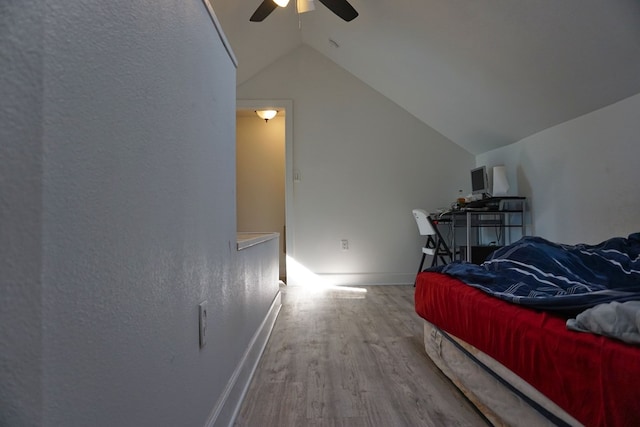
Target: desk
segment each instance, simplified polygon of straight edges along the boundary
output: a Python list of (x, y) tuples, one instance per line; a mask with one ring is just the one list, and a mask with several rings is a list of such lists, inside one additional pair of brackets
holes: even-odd
[[(466, 255), (467, 259), (471, 260), (473, 238), (471, 230), (475, 229), (475, 242), (479, 242), (481, 229), (493, 227), (499, 229), (499, 235), (495, 242), (498, 246), (511, 243), (511, 232), (507, 240), (506, 231), (514, 227), (520, 229), (520, 237), (525, 236), (525, 213), (526, 197), (510, 197), (499, 202), (495, 205), (482, 208), (464, 208), (450, 211), (439, 214), (431, 214), (430, 219), (437, 224), (448, 224), (452, 229), (450, 247), (454, 253), (454, 259), (457, 252), (456, 229), (465, 228)], [(462, 258), (463, 254), (459, 253), (458, 259)]]

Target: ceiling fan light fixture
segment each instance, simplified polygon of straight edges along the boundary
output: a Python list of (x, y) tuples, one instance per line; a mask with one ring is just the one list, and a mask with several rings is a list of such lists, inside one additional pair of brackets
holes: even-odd
[[(354, 19), (358, 16), (358, 12), (349, 4), (348, 0), (321, 0), (319, 1), (336, 15), (345, 21), (348, 22)], [(289, 0), (263, 0), (250, 18), (250, 22), (261, 22), (267, 17), (279, 6), (285, 8), (289, 2)], [(316, 9), (312, 0), (296, 0), (296, 4), (298, 13), (303, 13)]]
[(299, 14), (315, 10), (315, 6), (314, 5), (313, 0), (297, 0), (297, 11)]
[(266, 109), (262, 110), (257, 110), (255, 111), (258, 116), (266, 122), (269, 120), (273, 119), (277, 114), (277, 110), (269, 109)]

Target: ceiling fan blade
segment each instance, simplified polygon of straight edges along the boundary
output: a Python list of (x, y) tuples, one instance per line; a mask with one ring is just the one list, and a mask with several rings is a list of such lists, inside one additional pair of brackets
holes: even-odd
[(334, 13), (338, 16), (344, 20), (348, 22), (354, 19), (358, 16), (358, 12), (349, 4), (347, 0), (318, 0)]
[(277, 5), (273, 0), (263, 0), (256, 10), (250, 18), (250, 22), (260, 22), (264, 20), (272, 11), (276, 9)]

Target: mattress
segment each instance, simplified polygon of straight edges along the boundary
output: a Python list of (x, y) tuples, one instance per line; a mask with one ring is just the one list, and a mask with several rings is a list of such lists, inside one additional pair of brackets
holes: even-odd
[(416, 283), (415, 304), (417, 313), (431, 324), (464, 342), (498, 362), (581, 423), (591, 426), (622, 426), (635, 425), (640, 419), (640, 400), (636, 397), (637, 383), (640, 378), (640, 348), (600, 336), (568, 330), (565, 325), (566, 319), (556, 315), (521, 307), (488, 295), (453, 278), (439, 273), (423, 272), (418, 275)]

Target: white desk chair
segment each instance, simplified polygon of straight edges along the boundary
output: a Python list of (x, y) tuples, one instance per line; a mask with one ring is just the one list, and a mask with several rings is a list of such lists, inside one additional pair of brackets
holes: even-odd
[(419, 274), (421, 272), (427, 255), (433, 256), (432, 257), (431, 267), (438, 265), (438, 260), (440, 260), (444, 265), (453, 261), (453, 256), (450, 250), (434, 224), (429, 217), (426, 211), (422, 209), (414, 209), (413, 214), (419, 230), (420, 235), (427, 236), (427, 239), (425, 245), (422, 249), (422, 257), (418, 271)]

